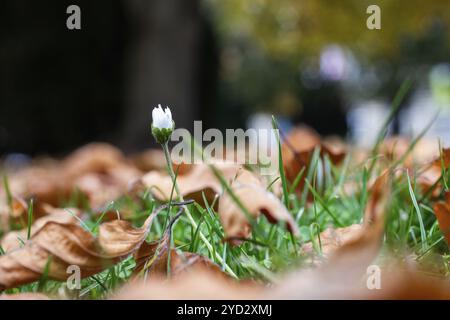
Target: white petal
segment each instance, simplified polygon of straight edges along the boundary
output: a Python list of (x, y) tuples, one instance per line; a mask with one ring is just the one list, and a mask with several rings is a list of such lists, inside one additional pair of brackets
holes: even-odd
[(155, 122), (156, 114), (157, 112), (155, 107), (152, 111), (152, 118), (153, 122)]
[(167, 106), (164, 111), (169, 120), (172, 121), (172, 116), (171, 111)]
[(158, 105), (158, 107), (153, 109), (152, 113), (152, 117), (153, 121), (152, 125), (157, 128), (172, 128), (173, 124), (171, 112), (169, 108), (167, 106), (164, 111), (161, 106), (162, 105)]
[(161, 127), (161, 123), (164, 117), (164, 113), (160, 105), (158, 108), (154, 108), (152, 112), (153, 124), (153, 126), (159, 128)]

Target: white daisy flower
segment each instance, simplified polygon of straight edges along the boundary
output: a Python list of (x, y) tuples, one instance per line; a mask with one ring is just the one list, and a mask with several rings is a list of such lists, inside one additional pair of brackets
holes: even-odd
[(175, 126), (170, 109), (167, 107), (163, 110), (160, 104), (158, 107), (153, 109), (152, 114), (152, 126), (151, 124), (152, 133), (158, 143), (163, 144), (168, 142), (173, 131)]
[(152, 118), (153, 120), (152, 125), (154, 128), (163, 129), (171, 129), (173, 128), (173, 124), (172, 115), (170, 109), (167, 107), (163, 110), (160, 104), (158, 107), (153, 109), (152, 114)]

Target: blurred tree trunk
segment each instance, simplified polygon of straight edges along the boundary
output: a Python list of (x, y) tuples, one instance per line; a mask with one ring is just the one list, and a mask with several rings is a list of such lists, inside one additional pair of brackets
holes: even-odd
[(0, 157), (3, 153), (18, 152), (36, 154), (46, 153), (61, 154), (92, 140), (115, 141), (122, 113), (124, 44), (128, 34), (127, 23), (124, 16), (124, 0), (79, 0), (75, 3), (81, 7), (81, 30), (68, 30), (66, 26), (66, 8), (74, 2), (67, 0), (42, 0), (38, 1), (20, 0), (1, 0), (0, 5)]
[(122, 146), (130, 151), (149, 146), (154, 142), (150, 134), (151, 112), (152, 108), (160, 104), (171, 108), (177, 127), (183, 127), (191, 129), (198, 114), (199, 94), (199, 57), (201, 30), (201, 21), (198, 1), (162, 0), (128, 0), (124, 2), (127, 7), (133, 38), (129, 40), (129, 46), (125, 66), (125, 108), (122, 135)]

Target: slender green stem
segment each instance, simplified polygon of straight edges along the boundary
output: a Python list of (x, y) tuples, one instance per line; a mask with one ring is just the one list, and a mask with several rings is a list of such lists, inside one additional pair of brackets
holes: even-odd
[[(173, 168), (170, 154), (169, 149), (167, 143), (162, 145), (164, 153), (169, 174), (171, 176), (174, 186), (176, 192), (180, 201), (184, 201), (183, 197), (176, 182), (176, 177)], [(220, 263), (225, 266), (226, 271), (234, 277), (237, 278), (237, 275), (233, 271), (226, 263), (222, 258), (222, 256), (216, 251), (215, 254), (212, 246), (204, 234), (199, 230), (199, 236), (211, 254), (215, 255), (215, 256)], [(197, 224), (193, 218), (187, 206), (183, 206), (187, 217), (192, 226), (196, 230), (197, 228)]]
[(166, 143), (162, 145), (162, 147), (164, 152), (167, 168), (170, 176), (171, 176), (173, 183), (174, 181), (175, 188), (178, 194), (179, 198), (181, 198), (180, 194), (179, 193), (178, 187), (175, 180), (175, 174), (173, 168), (170, 154), (168, 146), (168, 144)]
[(27, 234), (27, 240), (30, 240), (31, 236), (31, 226), (33, 222), (33, 199), (31, 199), (29, 204), (28, 213), (28, 217)]

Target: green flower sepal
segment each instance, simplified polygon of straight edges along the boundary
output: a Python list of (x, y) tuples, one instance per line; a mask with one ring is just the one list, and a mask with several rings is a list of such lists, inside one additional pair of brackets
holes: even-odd
[(173, 124), (172, 128), (159, 128), (152, 125), (151, 126), (151, 131), (156, 141), (160, 144), (166, 144), (170, 139), (170, 138), (175, 126), (175, 125), (174, 121)]

